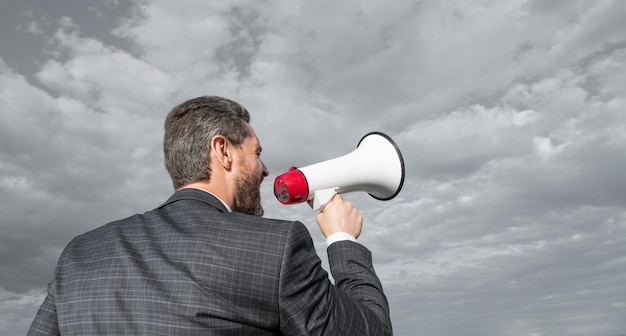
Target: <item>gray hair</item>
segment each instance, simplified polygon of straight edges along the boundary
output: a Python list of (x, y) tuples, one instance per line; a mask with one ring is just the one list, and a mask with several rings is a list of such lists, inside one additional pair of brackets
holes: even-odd
[(215, 96), (201, 96), (187, 101), (175, 107), (168, 115), (165, 121), (164, 154), (166, 168), (171, 177), (174, 188), (178, 189), (187, 184), (200, 181), (210, 181), (209, 157), (210, 141), (215, 135), (222, 135), (235, 145), (240, 145), (246, 137), (251, 136), (246, 124), (250, 122), (249, 112), (241, 105), (231, 100)]

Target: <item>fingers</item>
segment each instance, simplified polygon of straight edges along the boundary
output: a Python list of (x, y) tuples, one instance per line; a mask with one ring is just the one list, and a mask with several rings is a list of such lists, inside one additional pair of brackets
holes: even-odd
[(345, 232), (357, 238), (360, 234), (361, 231), (363, 218), (356, 208), (354, 208), (350, 202), (344, 201), (341, 195), (335, 195), (329, 205), (325, 207), (324, 211), (318, 214), (317, 218), (317, 222), (323, 234), (327, 237), (336, 232)]
[(320, 209), (320, 212), (323, 212), (330, 208), (330, 207), (335, 201), (339, 202), (343, 200), (342, 196), (339, 194), (335, 194), (331, 200)]

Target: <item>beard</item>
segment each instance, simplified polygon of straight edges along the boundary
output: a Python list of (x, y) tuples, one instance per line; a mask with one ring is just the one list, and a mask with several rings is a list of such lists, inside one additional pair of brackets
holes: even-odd
[(234, 197), (234, 203), (233, 210), (239, 212), (257, 216), (261, 216), (264, 214), (264, 210), (261, 205), (260, 186), (263, 179), (262, 175), (258, 176), (254, 174), (247, 168), (237, 181), (237, 186)]

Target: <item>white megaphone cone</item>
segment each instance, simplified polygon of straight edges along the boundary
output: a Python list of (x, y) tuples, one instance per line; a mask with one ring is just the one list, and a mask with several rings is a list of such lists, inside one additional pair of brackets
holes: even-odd
[(298, 203), (306, 201), (315, 210), (323, 209), (328, 202), (338, 193), (345, 193), (357, 191), (365, 191), (378, 200), (389, 200), (395, 197), (400, 191), (403, 185), (405, 172), (403, 159), (399, 148), (389, 136), (379, 132), (372, 132), (365, 135), (361, 140), (354, 151), (346, 155), (301, 168), (290, 167), (290, 170), (276, 177), (274, 184), (274, 194), (281, 203), (285, 204)]

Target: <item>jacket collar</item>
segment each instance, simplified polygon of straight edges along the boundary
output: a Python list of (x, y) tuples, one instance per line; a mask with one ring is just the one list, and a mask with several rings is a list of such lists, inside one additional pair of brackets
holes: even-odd
[(212, 194), (206, 191), (200, 189), (190, 188), (186, 188), (175, 192), (167, 201), (157, 208), (162, 208), (168, 205), (181, 200), (194, 200), (202, 202), (207, 204), (215, 208), (221, 212), (230, 212), (223, 203), (222, 201)]

